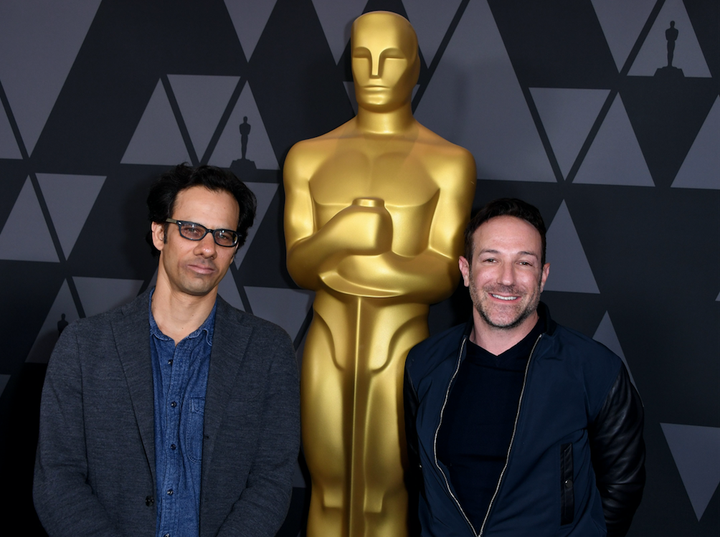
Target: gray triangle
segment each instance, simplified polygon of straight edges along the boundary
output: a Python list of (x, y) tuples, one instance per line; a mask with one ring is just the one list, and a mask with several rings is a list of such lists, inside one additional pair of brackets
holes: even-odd
[(78, 237), (105, 181), (105, 177), (101, 176), (67, 175), (51, 174), (36, 174), (66, 259), (70, 257), (71, 252)]
[(5, 159), (18, 159), (22, 158), (19, 148), (4, 108), (0, 106), (0, 158)]
[(576, 175), (573, 182), (580, 184), (591, 184), (653, 187), (654, 183), (622, 102), (619, 95), (615, 99)]
[(103, 278), (73, 277), (86, 317), (105, 312), (128, 302), (136, 297), (143, 283), (143, 280), (116, 279)]
[(11, 375), (4, 374), (0, 374), (0, 396), (2, 396), (2, 394), (11, 376)]
[(230, 167), (233, 161), (241, 158), (241, 139), (239, 127), (244, 117), (248, 118), (247, 122), (252, 126), (248, 137), (247, 160), (254, 161), (256, 169), (273, 170), (279, 169), (279, 165), (274, 151), (255, 101), (249, 83), (246, 83), (214, 151), (211, 158), (213, 164), (223, 167)]
[(47, 363), (59, 335), (60, 327), (59, 323), (63, 319), (69, 323), (79, 318), (67, 281), (64, 281), (53, 304), (46, 318), (26, 359), (26, 363)]
[(417, 34), (420, 48), (423, 54), (426, 63), (430, 65), (461, 3), (461, 0), (445, 0), (441, 2), (434, 0), (413, 0), (404, 4), (408, 17)]
[(236, 76), (173, 75), (172, 75), (167, 75), (197, 155), (202, 156), (205, 152), (239, 80)]
[(88, 31), (100, 4), (100, 0), (78, 0), (71, 2), (59, 2), (55, 0), (38, 0), (31, 2), (0, 2), (0, 49), (2, 56), (0, 63), (0, 78), (28, 153), (31, 154), (49, 116)]
[(242, 311), (245, 311), (245, 309), (233, 276), (232, 270), (228, 270), (225, 276), (218, 285), (218, 294), (232, 306)]
[(660, 423), (698, 521), (702, 518), (705, 510), (720, 482), (720, 428), (713, 427)]
[(358, 107), (356, 97), (354, 82), (352, 81), (345, 81), (344, 83), (345, 89), (351, 104), (356, 115), (358, 113)]
[(709, 70), (702, 51), (696, 37), (690, 20), (682, 0), (666, 0), (663, 5), (629, 72), (633, 76), (653, 76), (657, 69), (667, 65), (667, 43), (665, 32), (670, 26), (671, 21), (675, 21), (675, 27), (679, 32), (674, 52), (673, 67), (681, 68), (685, 77), (695, 77), (710, 78), (711, 74)]
[(350, 39), (352, 22), (361, 15), (368, 0), (345, 0), (341, 1), (333, 0), (313, 0), (313, 4), (327, 41), (336, 63), (338, 63)]
[(530, 89), (534, 101), (564, 177), (568, 174), (592, 126), (597, 118), (599, 112), (609, 93), (609, 90), (597, 89), (532, 88), (531, 88)]
[(252, 243), (257, 232), (261, 225), (267, 211), (273, 199), (278, 188), (278, 185), (273, 183), (245, 183), (254, 193), (257, 199), (257, 207), (255, 220), (253, 225), (249, 230), (246, 242), (237, 252), (235, 258), (236, 267), (240, 267), (249, 248)]
[(297, 335), (311, 306), (315, 293), (311, 291), (280, 288), (252, 287), (245, 287), (248, 299), (255, 315), (277, 324), (286, 330), (293, 340)]
[(598, 19), (616, 64), (618, 71), (622, 69), (655, 4), (657, 0), (634, 0), (630, 2), (623, 0), (610, 1), (606, 0), (591, 0)]
[(545, 290), (586, 293), (600, 293), (565, 201), (564, 200), (547, 231), (547, 259), (551, 266), (550, 274), (545, 286)]
[(166, 94), (159, 80), (155, 89), (120, 163), (127, 164), (171, 165), (183, 162), (190, 162), (191, 160)]
[(636, 385), (631, 371), (623, 352), (616, 333), (613, 326), (608, 312), (606, 312), (593, 337), (593, 339), (601, 343), (607, 347), (621, 358), (626, 367), (633, 385)]
[(715, 101), (684, 161), (672, 185), (675, 188), (694, 188), (720, 190), (720, 96)]
[(479, 178), (512, 181), (557, 182), (499, 32), (486, 0), (479, 0), (469, 4), (417, 108), (416, 117), (420, 122), (446, 139), (468, 149), (475, 156)]
[(265, 1), (241, 2), (230, 0), (225, 0), (225, 5), (231, 18), (232, 22), (246, 58), (249, 61), (275, 5), (274, 1)]
[[(0, 259), (9, 260), (49, 262), (59, 262), (59, 258), (51, 237), (43, 214), (33, 188), (30, 178), (28, 177), (0, 234)], [(34, 237), (31, 242), (27, 237)]]
[(148, 283), (147, 288), (149, 289), (155, 287), (157, 283), (158, 270), (157, 266), (151, 279)]

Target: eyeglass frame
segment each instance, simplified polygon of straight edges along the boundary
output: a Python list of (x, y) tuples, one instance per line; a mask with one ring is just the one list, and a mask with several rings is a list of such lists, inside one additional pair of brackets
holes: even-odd
[[(236, 230), (228, 229), (211, 229), (199, 223), (189, 221), (177, 220), (171, 218), (167, 218), (165, 223), (177, 224), (179, 233), (182, 238), (195, 242), (199, 242), (203, 240), (208, 233), (212, 234), (213, 240), (215, 244), (221, 247), (232, 248), (237, 246), (239, 242), (239, 235)], [(192, 225), (205, 230), (205, 232), (202, 237), (196, 239), (185, 236), (181, 230), (183, 225)], [(235, 239), (233, 244), (229, 245), (219, 244), (215, 235), (216, 232), (229, 232), (234, 234)]]

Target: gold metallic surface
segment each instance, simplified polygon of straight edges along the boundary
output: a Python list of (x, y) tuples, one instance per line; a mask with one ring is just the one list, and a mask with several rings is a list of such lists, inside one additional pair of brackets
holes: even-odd
[(298, 285), (316, 291), (313, 320), (306, 340), (301, 377), (301, 397), (304, 452), (312, 478), (312, 492), (308, 526), (310, 537), (400, 537), (406, 535), (407, 497), (403, 482), (405, 460), (402, 391), (404, 359), (410, 348), (428, 336), (427, 317), (429, 305), (450, 296), (459, 279), (457, 260), (462, 248), (462, 232), (469, 217), (476, 181), (475, 163), (469, 152), (432, 133), (413, 118), (410, 101), (419, 71), (417, 37), (407, 20), (392, 13), (372, 12), (357, 18), (352, 29), (352, 65), (359, 111), (356, 117), (325, 135), (297, 143), (288, 154), (284, 167), (287, 268)]

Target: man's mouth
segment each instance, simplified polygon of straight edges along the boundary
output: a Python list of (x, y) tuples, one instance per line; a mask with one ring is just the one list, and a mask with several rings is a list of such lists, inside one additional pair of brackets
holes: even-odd
[(519, 299), (519, 296), (503, 296), (491, 293), (491, 296), (494, 298), (505, 301), (513, 301)]
[(204, 274), (209, 274), (215, 271), (214, 267), (206, 265), (194, 264), (189, 266), (190, 269), (197, 273)]

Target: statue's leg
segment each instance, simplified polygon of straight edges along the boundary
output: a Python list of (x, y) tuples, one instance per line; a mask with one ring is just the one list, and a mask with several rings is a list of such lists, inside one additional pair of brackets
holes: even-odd
[(303, 447), (312, 482), (310, 509), (308, 517), (307, 536), (312, 537), (337, 536), (348, 537), (348, 513), (350, 454), (350, 448), (352, 440), (352, 386), (354, 369), (349, 362), (345, 352), (348, 341), (337, 341), (331, 330), (339, 322), (337, 304), (330, 303), (330, 308), (322, 308), (322, 301), (316, 300), (314, 316), (304, 348), (301, 377), (301, 404)]
[(427, 307), (411, 305), (380, 306), (375, 303), (365, 305), (361, 311), (359, 341), (364, 342), (358, 361), (357, 388), (355, 403), (355, 427), (353, 461), (352, 537), (402, 537), (407, 535), (408, 496), (404, 484), (404, 468), (406, 464), (402, 394), (404, 363), (408, 350), (427, 336)]

